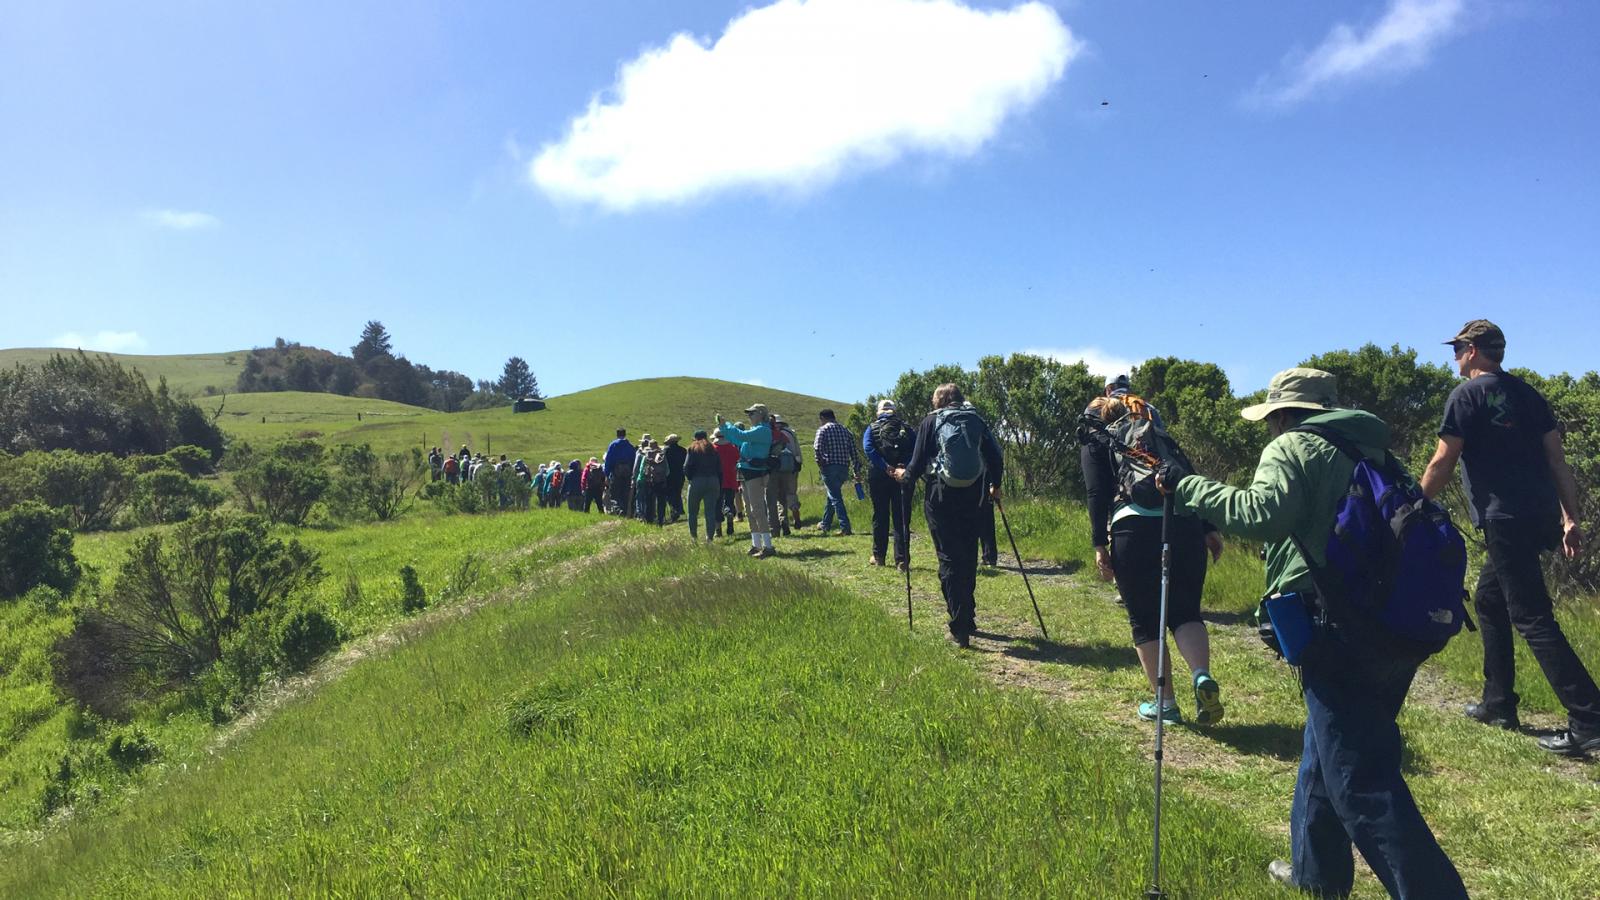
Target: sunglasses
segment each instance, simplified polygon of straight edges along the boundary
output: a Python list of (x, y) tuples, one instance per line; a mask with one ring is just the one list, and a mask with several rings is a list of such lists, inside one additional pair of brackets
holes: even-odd
[(1472, 346), (1471, 342), (1461, 341), (1457, 341), (1452, 343), (1453, 352), (1455, 357), (1459, 358), (1464, 355), (1468, 348)]

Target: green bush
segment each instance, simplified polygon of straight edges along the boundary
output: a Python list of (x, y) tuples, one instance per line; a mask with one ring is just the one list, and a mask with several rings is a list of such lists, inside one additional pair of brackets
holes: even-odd
[(278, 629), (277, 640), (280, 657), (290, 671), (304, 671), (319, 658), (340, 644), (340, 634), (337, 625), (321, 607), (309, 606), (295, 611), (284, 618)]
[(323, 448), (313, 440), (283, 442), (264, 455), (252, 454), (253, 460), (235, 476), (234, 485), (248, 511), (263, 513), (271, 522), (298, 526), (304, 524), (314, 507), (330, 487), (330, 477), (322, 468)]
[(379, 455), (368, 444), (358, 446), (340, 445), (333, 451), (335, 474), (329, 493), (329, 504), (336, 515), (346, 518), (375, 518), (381, 521), (393, 519), (405, 511), (414, 493), (423, 480), (426, 470), (419, 450)]
[(108, 597), (78, 615), (72, 632), (56, 644), (55, 680), (59, 688), (103, 717), (125, 716), (132, 702), (189, 686), (221, 658), (231, 636), (257, 617), (272, 622), (292, 605), (288, 602), (322, 575), (314, 553), (296, 542), (270, 536), (258, 517), (232, 517), (206, 513), (176, 527), (170, 534), (153, 533), (137, 538)]
[(155, 742), (138, 723), (115, 728), (106, 743), (106, 756), (121, 769), (128, 770), (145, 764), (154, 759), (158, 752)]
[(146, 525), (174, 523), (186, 520), (200, 512), (215, 509), (224, 500), (221, 492), (174, 469), (159, 469), (136, 476), (133, 495), (133, 511), (135, 519), (141, 524)]
[(64, 594), (71, 593), (82, 573), (73, 552), (73, 536), (65, 527), (62, 514), (34, 501), (26, 501), (8, 510), (0, 511), (0, 597), (16, 597), (40, 587), (47, 587)]
[(54, 452), (31, 452), (7, 461), (6, 471), (0, 477), (7, 484), (0, 492), (14, 501), (33, 500), (65, 512), (68, 527), (75, 531), (108, 530), (131, 497), (133, 482), (133, 466), (109, 452), (88, 454), (63, 450)]

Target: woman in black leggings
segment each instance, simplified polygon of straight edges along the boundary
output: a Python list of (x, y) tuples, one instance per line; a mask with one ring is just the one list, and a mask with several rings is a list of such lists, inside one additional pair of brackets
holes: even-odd
[[(1136, 651), (1153, 690), (1156, 684), (1161, 580), (1162, 510), (1142, 507), (1119, 493), (1118, 462), (1114, 451), (1098, 440), (1090, 440), (1082, 446), (1081, 458), (1097, 567), (1103, 580), (1115, 581), (1128, 615)], [(1204, 725), (1219, 722), (1223, 714), (1219, 686), (1209, 671), (1209, 640), (1200, 611), (1208, 549), (1215, 560), (1223, 549), (1219, 532), (1193, 516), (1176, 515), (1170, 523), (1171, 560), (1167, 624), (1179, 651), (1191, 670), (1196, 702), (1196, 722)], [(1129, 415), (1153, 415), (1139, 398), (1120, 395), (1096, 398), (1088, 411), (1110, 423)], [(1152, 700), (1140, 704), (1139, 716), (1153, 720), (1158, 713), (1168, 722), (1182, 721), (1172, 687), (1170, 653), (1168, 657), (1160, 709)]]

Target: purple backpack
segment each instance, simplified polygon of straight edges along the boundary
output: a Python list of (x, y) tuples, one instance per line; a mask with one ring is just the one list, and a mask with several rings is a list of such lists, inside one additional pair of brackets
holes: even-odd
[[(1474, 629), (1465, 608), (1467, 556), (1464, 539), (1443, 507), (1428, 499), (1390, 453), (1380, 465), (1366, 458), (1347, 438), (1329, 428), (1304, 424), (1291, 430), (1318, 436), (1355, 461), (1348, 492), (1337, 504), (1334, 525), (1325, 549), (1325, 566), (1313, 572), (1321, 592), (1331, 593), (1330, 600), (1363, 611), (1398, 636), (1439, 649), (1464, 626)], [(1309, 566), (1312, 558), (1295, 538)]]

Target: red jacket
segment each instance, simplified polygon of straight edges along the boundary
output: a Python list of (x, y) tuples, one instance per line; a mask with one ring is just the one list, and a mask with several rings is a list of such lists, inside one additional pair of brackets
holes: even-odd
[(722, 472), (721, 485), (723, 489), (734, 489), (738, 487), (736, 467), (740, 454), (738, 447), (730, 442), (724, 442), (714, 445), (720, 459)]

